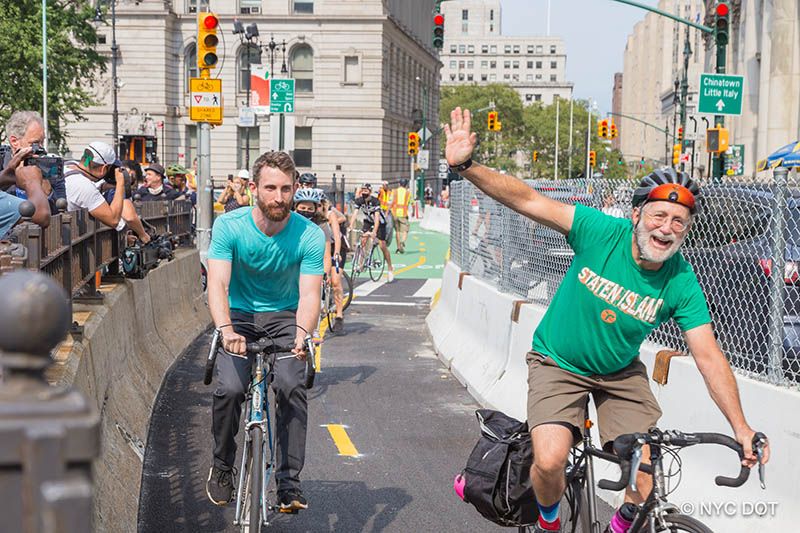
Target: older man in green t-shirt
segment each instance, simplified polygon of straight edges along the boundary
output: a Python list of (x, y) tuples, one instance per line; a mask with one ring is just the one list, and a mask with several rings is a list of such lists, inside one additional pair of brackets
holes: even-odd
[[(294, 343), (297, 357), (278, 361), (275, 366), (272, 385), (276, 401), (275, 437), (277, 457), (276, 476), (278, 503), (282, 510), (306, 509), (307, 503), (300, 489), (299, 475), (304, 465), (307, 424), (307, 400), (304, 376), (306, 367), (304, 341), (307, 333), (314, 330), (319, 316), (324, 254), (326, 243), (322, 229), (291, 210), (296, 185), (294, 161), (285, 152), (267, 152), (255, 160), (250, 188), (256, 199), (256, 207), (231, 211), (215, 220), (208, 256), (208, 302), (214, 324), (220, 330), (224, 351), (244, 356), (247, 344), (261, 337), (260, 331), (266, 330), (279, 346)], [(250, 379), (252, 360), (222, 352), (217, 356), (212, 416), (212, 430), (215, 442), (213, 463), (206, 486), (208, 496), (216, 505), (225, 505), (231, 500), (234, 488), (232, 470), (236, 449), (235, 438), (240, 422), (241, 407)]]
[[(477, 139), (472, 129), (469, 110), (454, 109), (445, 131), (447, 137), (446, 156), (450, 167), (493, 198), (525, 216), (564, 234), (576, 255), (536, 331), (528, 357), (529, 370), (528, 421), (532, 436), (534, 462), (531, 475), (540, 515), (534, 531), (560, 531), (559, 504), (565, 489), (565, 467), (572, 444), (579, 438), (589, 393), (593, 395), (598, 414), (601, 439), (605, 445), (621, 434), (644, 432), (657, 423), (661, 412), (649, 386), (645, 367), (638, 357), (641, 343), (656, 326), (672, 318), (678, 324), (712, 397), (730, 423), (737, 440), (745, 450), (744, 464), (752, 467), (757, 460), (751, 449), (754, 432), (745, 420), (734, 375), (713, 334), (707, 305), (693, 270), (678, 251), (691, 226), (698, 186), (684, 173), (677, 174), (673, 169), (659, 170), (644, 178), (634, 195), (632, 220), (615, 218), (589, 207), (564, 204), (542, 195), (515, 178), (473, 162), (471, 158)], [(650, 490), (649, 479), (640, 475), (638, 493), (628, 490), (627, 501), (641, 502)]]

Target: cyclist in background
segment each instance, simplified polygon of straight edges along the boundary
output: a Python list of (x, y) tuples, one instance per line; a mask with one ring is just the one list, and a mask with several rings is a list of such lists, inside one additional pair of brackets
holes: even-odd
[(304, 173), (299, 176), (299, 182), (300, 188), (309, 189), (317, 189), (317, 178), (314, 174), (310, 173)]
[[(602, 444), (606, 447), (622, 434), (645, 432), (658, 421), (662, 413), (649, 385), (646, 368), (639, 358), (641, 344), (653, 329), (672, 318), (677, 323), (711, 396), (728, 421), (745, 454), (743, 464), (751, 467), (758, 461), (752, 450), (754, 432), (743, 415), (736, 379), (715, 338), (706, 301), (695, 274), (679, 250), (692, 225), (699, 188), (685, 172), (677, 173), (672, 169), (657, 170), (644, 178), (634, 193), (632, 220), (617, 218), (587, 206), (562, 204), (541, 194), (514, 177), (496, 172), (471, 160), (478, 137), (471, 130), (471, 114), (456, 107), (451, 114), (451, 123), (446, 126), (446, 157), (450, 168), (477, 186), (483, 192), (526, 217), (562, 233), (575, 253), (572, 263), (533, 336), (531, 351), (526, 355), (529, 367), (527, 418), (533, 445), (532, 482), (540, 513), (534, 532), (560, 531), (559, 505), (565, 490), (565, 469), (571, 447), (579, 440), (589, 393), (595, 400)], [(652, 489), (651, 480), (640, 472), (637, 478), (638, 491), (627, 490), (626, 501), (642, 503)], [(764, 448), (764, 463), (769, 459), (769, 447)], [(650, 458), (646, 446), (642, 457)]]
[(326, 218), (331, 229), (332, 242), (330, 243), (332, 262), (332, 268), (328, 274), (332, 282), (336, 309), (336, 316), (334, 322), (331, 326), (331, 331), (337, 334), (344, 334), (343, 310), (344, 306), (343, 298), (342, 273), (344, 266), (344, 259), (347, 253), (347, 246), (345, 236), (347, 218), (329, 200), (323, 192), (321, 206), (322, 212)]
[(386, 243), (387, 234), (387, 222), (382, 210), (379, 200), (372, 195), (372, 186), (368, 183), (364, 183), (361, 188), (358, 196), (354, 202), (355, 209), (351, 217), (349, 225), (351, 229), (355, 227), (355, 221), (358, 216), (362, 221), (362, 228), (361, 245), (367, 255), (369, 251), (366, 247), (368, 234), (372, 235), (373, 239), (377, 238), (387, 266), (387, 281), (390, 283), (394, 281), (394, 272), (388, 247)]
[(221, 331), (223, 350), (218, 354), (215, 370), (216, 388), (213, 395), (212, 428), (214, 439), (214, 458), (206, 486), (207, 495), (214, 504), (224, 506), (231, 500), (234, 490), (232, 467), (236, 451), (235, 437), (239, 428), (242, 404), (251, 377), (252, 357), (245, 357), (246, 343), (257, 340), (262, 327), (270, 332), (279, 346), (294, 342), (296, 358), (279, 360), (274, 367), (273, 389), (276, 403), (275, 435), (276, 449), (276, 476), (278, 505), (285, 510), (306, 509), (308, 504), (300, 489), (299, 475), (304, 465), (308, 416), (307, 395), (304, 378), (306, 367), (305, 336), (316, 327), (319, 317), (324, 252), (327, 247), (323, 232), (317, 226), (290, 209), (296, 187), (294, 162), (286, 152), (266, 152), (255, 161), (250, 186), (256, 200), (256, 207), (237, 209), (221, 216), (214, 222), (208, 257), (208, 302), (214, 325)]

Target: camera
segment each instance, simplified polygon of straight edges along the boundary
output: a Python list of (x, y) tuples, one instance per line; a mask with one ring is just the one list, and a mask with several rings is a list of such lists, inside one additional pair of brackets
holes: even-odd
[[(43, 178), (50, 182), (53, 192), (53, 199), (66, 198), (66, 187), (64, 177), (64, 163), (63, 158), (53, 155), (49, 155), (45, 149), (38, 143), (32, 143), (31, 148), (31, 155), (23, 161), (23, 166), (34, 166), (38, 167), (42, 174)], [(0, 146), (0, 171), (7, 166), (13, 156), (13, 150), (9, 145)]]
[(160, 261), (165, 259), (171, 261), (174, 257), (174, 250), (177, 245), (177, 238), (171, 235), (165, 234), (153, 238), (146, 244), (137, 243), (124, 249), (121, 256), (121, 263), (125, 277), (133, 279), (143, 279), (149, 271), (155, 268), (159, 265)]

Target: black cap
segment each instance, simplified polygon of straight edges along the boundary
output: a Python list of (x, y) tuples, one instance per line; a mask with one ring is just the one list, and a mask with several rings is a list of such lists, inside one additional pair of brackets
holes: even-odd
[(155, 163), (150, 165), (144, 169), (145, 171), (150, 170), (151, 170), (161, 175), (162, 179), (166, 177), (165, 170), (163, 166), (157, 163)]

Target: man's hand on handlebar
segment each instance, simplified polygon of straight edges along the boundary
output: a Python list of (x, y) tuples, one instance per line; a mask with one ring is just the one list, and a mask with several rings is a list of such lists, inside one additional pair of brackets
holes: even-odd
[(304, 361), (308, 355), (307, 350), (307, 342), (305, 333), (299, 332), (295, 339), (295, 347), (292, 352), (299, 360)]
[(246, 341), (245, 337), (235, 332), (232, 326), (228, 325), (221, 328), (222, 340), (223, 348), (228, 352), (239, 355), (246, 355)]
[[(755, 432), (749, 426), (735, 432), (735, 440), (742, 446), (744, 453), (744, 458), (741, 465), (751, 468), (760, 462), (753, 445), (754, 441)], [(770, 449), (768, 441), (765, 439), (762, 447), (761, 460), (761, 464), (765, 464), (769, 461)]]

